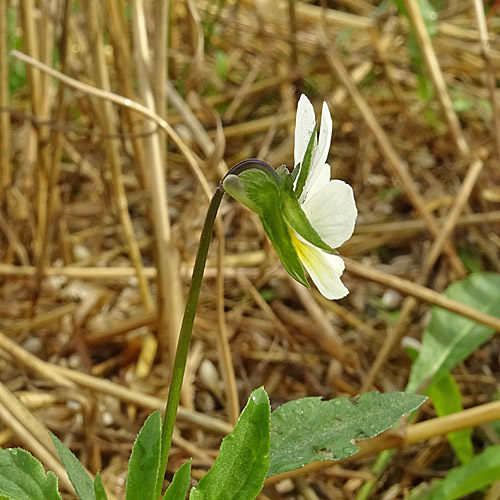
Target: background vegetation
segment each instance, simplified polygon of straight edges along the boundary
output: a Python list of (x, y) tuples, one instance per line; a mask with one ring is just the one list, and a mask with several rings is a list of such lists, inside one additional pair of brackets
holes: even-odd
[[(227, 169), (244, 158), (259, 157), (275, 166), (292, 165), (295, 110), (299, 93), (306, 93), (319, 111), (322, 100), (328, 101), (335, 122), (329, 161), (334, 176), (352, 184), (360, 213), (354, 237), (339, 250), (347, 258), (344, 280), (351, 294), (333, 303), (291, 281), (280, 265), (255, 215), (228, 198), (223, 205), (202, 291), (169, 472), (193, 456), (194, 478), (203, 476), (252, 389), (264, 384), (273, 406), (308, 394), (332, 398), (369, 391), (405, 390), (415, 352), (432, 315), (429, 304), (440, 304), (489, 326), (487, 333), (469, 335), (468, 358), (454, 356), (441, 388), (414, 418), (422, 420), (496, 400), (499, 370), (499, 329), (498, 281), (492, 280), (487, 294), (478, 299), (474, 288), (450, 296), (474, 308), (470, 311), (441, 294), (449, 285), (471, 273), (500, 272), (500, 120), (496, 100), (500, 45), (499, 2), (351, 0), (313, 2), (293, 0), (77, 1), (0, 0), (0, 437), (1, 447), (21, 446), (33, 452), (71, 492), (46, 431), (47, 427), (73, 449), (92, 473), (100, 469), (108, 491), (123, 498), (126, 465), (133, 440), (148, 412), (163, 407), (175, 342), (200, 231), (211, 194)], [(454, 443), (442, 435), (409, 439), (390, 461), (366, 456), (266, 485), (260, 499), (423, 498), (420, 488), (488, 448), (486, 466), (500, 463), (498, 424), (481, 424)], [(482, 490), (470, 498), (500, 498), (500, 488), (492, 471)], [(414, 369), (412, 390), (421, 390), (434, 365)], [(437, 329), (451, 328), (452, 344), (460, 327), (446, 316)], [(456, 404), (439, 411), (439, 393)]]

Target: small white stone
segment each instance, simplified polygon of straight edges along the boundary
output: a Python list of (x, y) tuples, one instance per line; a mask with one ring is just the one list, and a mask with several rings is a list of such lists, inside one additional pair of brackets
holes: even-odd
[(105, 426), (109, 426), (113, 424), (114, 423), (114, 419), (111, 413), (109, 412), (103, 412), (102, 415), (102, 422)]
[(42, 346), (42, 341), (39, 337), (31, 336), (30, 336), (22, 344), (24, 349), (32, 354), (36, 354), (41, 350)]
[(73, 246), (73, 255), (75, 260), (86, 260), (90, 258), (92, 254), (90, 250), (85, 246), (80, 244), (77, 244)]
[(396, 291), (391, 289), (387, 289), (384, 293), (382, 297), (382, 299), (387, 308), (392, 309), (394, 309), (400, 305), (401, 299), (401, 295), (400, 293)]

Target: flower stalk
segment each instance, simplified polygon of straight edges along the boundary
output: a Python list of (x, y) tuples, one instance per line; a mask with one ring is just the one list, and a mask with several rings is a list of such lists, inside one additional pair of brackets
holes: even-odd
[(256, 159), (248, 159), (237, 164), (229, 170), (218, 186), (208, 208), (193, 269), (191, 283), (186, 302), (185, 310), (179, 336), (163, 423), (161, 441), (161, 458), (156, 487), (156, 497), (160, 497), (163, 481), (165, 476), (168, 458), (180, 397), (187, 358), (200, 291), (210, 243), (217, 213), (225, 191), (223, 185), (224, 180), (231, 176), (235, 176), (249, 169), (263, 171), (272, 176), (278, 176), (273, 168), (264, 161)]
[(189, 347), (200, 290), (216, 215), (224, 194), (223, 184), (219, 184), (209, 206), (205, 220), (193, 269), (191, 284), (188, 294), (175, 357), (170, 386), (163, 422), (161, 441), (161, 455), (160, 464), (156, 487), (156, 499), (160, 496), (166, 469), (179, 402)]

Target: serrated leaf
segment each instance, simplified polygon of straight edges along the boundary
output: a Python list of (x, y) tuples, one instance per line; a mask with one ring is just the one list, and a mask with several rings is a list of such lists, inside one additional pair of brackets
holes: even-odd
[(108, 500), (108, 499), (101, 476), (99, 472), (97, 472), (94, 482), (94, 492), (96, 499), (97, 500)]
[(452, 469), (448, 474), (433, 490), (429, 500), (456, 500), (476, 491), (500, 479), (500, 445), (495, 445), (489, 447), (467, 464)]
[(191, 475), (191, 459), (189, 461), (183, 464), (175, 473), (171, 483), (167, 489), (163, 498), (163, 500), (185, 500), (190, 485)]
[(65, 468), (69, 478), (80, 500), (96, 500), (94, 489), (94, 483), (78, 459), (67, 446), (62, 443), (54, 434), (50, 433), (50, 435), (55, 446), (58, 454)]
[(295, 230), (300, 236), (313, 245), (323, 250), (330, 252), (336, 251), (323, 241), (315, 229), (313, 228), (294, 193), (284, 189), (282, 194), (283, 200), (283, 214), (287, 224)]
[(18, 448), (9, 449), (5, 450), (0, 448), (0, 498), (6, 498), (10, 500), (62, 500), (58, 490), (58, 482), (57, 478), (53, 472), (46, 473), (41, 463), (28, 452), (22, 449)]
[(161, 417), (159, 411), (154, 411), (146, 420), (137, 437), (133, 447), (129, 462), (129, 469), (126, 482), (126, 500), (155, 500), (155, 490), (160, 462), (161, 432)]
[(260, 388), (252, 392), (245, 408), (239, 418), (233, 432), (223, 440), (218, 457), (212, 467), (200, 481), (197, 487), (191, 490), (190, 500), (253, 500), (261, 490), (269, 467), (270, 425), (270, 409), (268, 397), (264, 389)]
[[(426, 393), (430, 398), (439, 417), (459, 412), (463, 410), (461, 399), (461, 394), (458, 386), (451, 374), (447, 373), (428, 386)], [(467, 463), (474, 458), (474, 452), (471, 438), (472, 434), (472, 429), (466, 429), (446, 434), (447, 438), (454, 450), (461, 463)]]
[(301, 195), (302, 193), (309, 175), (313, 154), (317, 146), (317, 124), (315, 124), (308, 143), (304, 157), (300, 165), (295, 166), (293, 173), (292, 171), (293, 180), (297, 179), (296, 180), (295, 187), (295, 193), (297, 200)]
[[(438, 307), (433, 307), (430, 324), (423, 335), (421, 352), (412, 367), (406, 392), (415, 392), (421, 390), (433, 380), (448, 372), (458, 363), (465, 359), (495, 333), (494, 329)], [(500, 317), (500, 276), (493, 273), (475, 273), (460, 281), (454, 283), (447, 288), (443, 295), (497, 317)]]
[(354, 441), (373, 437), (393, 426), (402, 416), (415, 410), (425, 401), (426, 397), (397, 392), (384, 394), (370, 392), (355, 398), (341, 398), (323, 402), (319, 397), (304, 398), (286, 403), (274, 411), (271, 416), (271, 465), (268, 476), (294, 470), (314, 461), (344, 459), (357, 453), (359, 448)]

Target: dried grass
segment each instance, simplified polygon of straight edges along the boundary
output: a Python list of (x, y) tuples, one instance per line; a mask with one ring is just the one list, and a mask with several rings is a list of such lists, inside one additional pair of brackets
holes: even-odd
[[(164, 405), (173, 348), (208, 198), (227, 167), (246, 157), (259, 156), (275, 165), (292, 163), (295, 108), (298, 95), (305, 91), (317, 106), (326, 99), (334, 115), (334, 136), (329, 159), (333, 175), (353, 184), (360, 215), (354, 237), (339, 250), (347, 257), (345, 279), (351, 295), (334, 304), (288, 280), (255, 215), (229, 199), (223, 204), (201, 296), (169, 472), (192, 455), (196, 478), (212, 463), (221, 438), (253, 388), (265, 384), (274, 407), (297, 396), (318, 395), (331, 398), (370, 390), (403, 390), (411, 364), (398, 345), (402, 335), (419, 338), (429, 318), (429, 304), (439, 304), (500, 329), (499, 320), (446, 300), (439, 292), (467, 272), (460, 255), (468, 252), (482, 269), (500, 272), (500, 138), (495, 77), (500, 60), (500, 20), (494, 13), (483, 19), (479, 2), (450, 1), (440, 13), (436, 38), (428, 39), (414, 0), (405, 0), (437, 98), (423, 101), (408, 53), (409, 23), (388, 3), (384, 9), (366, 0), (310, 2), (275, 0), (170, 2), (146, 0), (70, 2), (0, 1), (0, 371), (0, 445), (27, 447), (65, 481), (43, 429), (54, 430), (78, 455), (92, 473), (101, 468), (106, 485), (116, 498), (123, 498), (126, 464), (133, 438), (148, 412)], [(377, 484), (372, 499), (403, 498), (411, 488), (455, 465), (445, 437), (434, 437), (425, 421), (409, 430), (410, 444), (433, 437), (425, 443), (405, 446)], [(364, 482), (371, 480), (370, 459), (360, 456), (353, 461), (267, 485), (260, 499), (354, 498)], [(467, 407), (491, 401), (500, 372), (496, 337), (455, 371)], [(68, 76), (66, 80), (25, 58), (27, 82), (8, 92), (16, 59), (6, 59), (7, 31), (22, 39), (24, 53)], [(433, 417), (433, 409), (426, 405), (421, 418)], [(478, 445), (486, 441), (482, 431), (475, 431)], [(364, 454), (380, 449), (373, 443)]]

